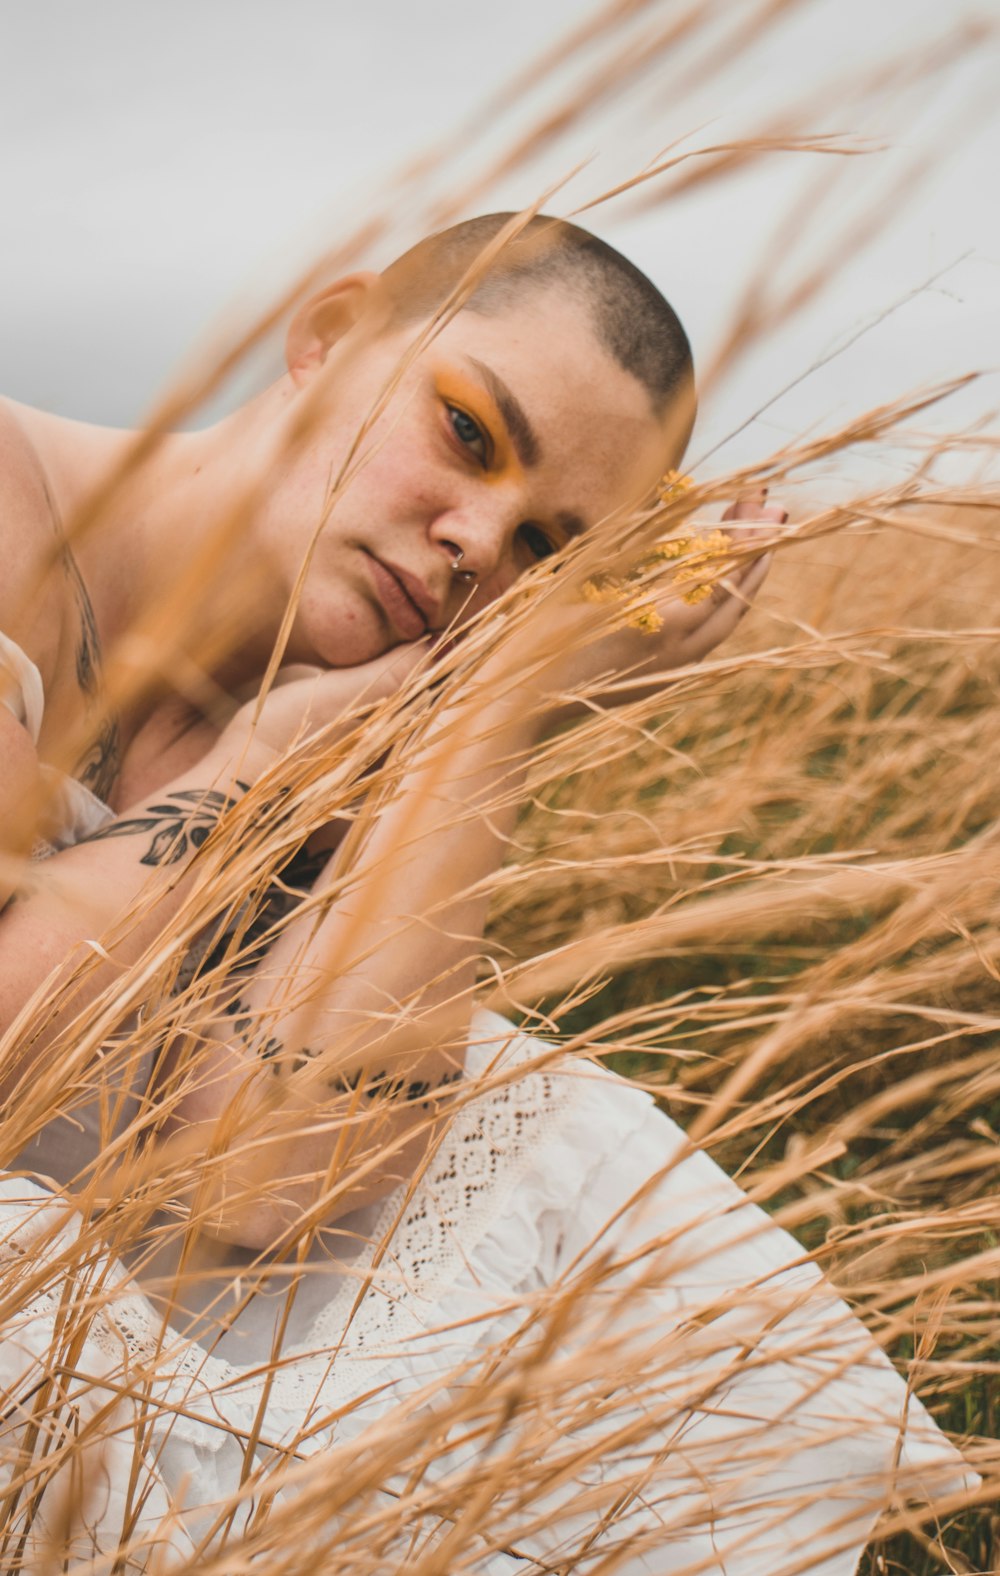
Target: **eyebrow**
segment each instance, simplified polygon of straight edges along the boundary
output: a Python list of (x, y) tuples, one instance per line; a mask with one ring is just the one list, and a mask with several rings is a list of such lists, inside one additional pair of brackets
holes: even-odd
[(468, 360), (477, 369), (496, 405), (507, 429), (517, 456), (526, 469), (537, 465), (541, 457), (541, 449), (537, 435), (526, 413), (511, 389), (494, 370), (471, 355)]

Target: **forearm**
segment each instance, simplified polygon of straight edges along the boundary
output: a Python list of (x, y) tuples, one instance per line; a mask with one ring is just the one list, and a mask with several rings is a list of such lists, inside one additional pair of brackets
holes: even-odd
[(393, 798), (379, 814), (346, 874), (338, 857), (331, 860), (316, 889), (331, 902), (321, 921), (312, 905), (286, 928), (255, 977), (241, 989), (239, 1012), (216, 1024), (216, 1045), (176, 1072), (174, 1126), (196, 1124), (199, 1147), (215, 1151), (198, 1203), (199, 1216), (217, 1235), (264, 1247), (312, 1211), (338, 1214), (386, 1191), (416, 1165), (433, 1128), (433, 1120), (461, 1068), (488, 900), (489, 876), (503, 860), (537, 731), (522, 692), (481, 700), (476, 693), (446, 709), (430, 728)]
[[(47, 1001), (61, 982), (75, 978), (62, 1009), (32, 1041), (31, 1056), (38, 1056), (57, 1034), (61, 1023), (76, 1015), (144, 953), (175, 917), (189, 890), (192, 859), (225, 810), (245, 791), (234, 779), (228, 756), (218, 750), (82, 844), (59, 852), (31, 868), (31, 883), (0, 913), (0, 1031), (9, 1031), (39, 986), (47, 982)], [(17, 1057), (16, 1031), (5, 1046), (4, 1083), (24, 1070)]]
[[(322, 921), (308, 913), (291, 925), (269, 954), (267, 979), (258, 978), (247, 991), (248, 1002), (269, 1014), (269, 1030), (291, 1054), (320, 1051), (328, 1067), (361, 1059), (370, 1043), (386, 1044), (386, 1014), (427, 1024), (437, 1009), (467, 1002), (482, 944), (491, 875), (504, 859), (539, 727), (521, 693), (491, 694), (487, 682), (443, 711), (428, 730), (393, 797), (376, 814), (354, 849), (349, 870), (339, 855), (330, 861), (315, 890), (330, 900)], [(400, 1039), (413, 1040), (404, 1027)], [(421, 1038), (434, 1039), (428, 1027)]]

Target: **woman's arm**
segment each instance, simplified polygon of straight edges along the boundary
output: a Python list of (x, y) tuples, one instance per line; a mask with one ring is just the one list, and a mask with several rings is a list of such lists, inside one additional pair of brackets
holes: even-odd
[[(486, 911), (488, 877), (501, 861), (533, 747), (554, 695), (594, 675), (647, 664), (652, 685), (666, 668), (698, 659), (728, 633), (739, 617), (739, 603), (727, 598), (697, 610), (675, 604), (663, 636), (650, 643), (628, 631), (574, 651), (594, 614), (587, 607), (567, 610), (565, 631), (547, 620), (538, 654), (519, 647), (517, 669), (484, 667), (474, 688), (444, 707), (416, 749), (395, 795), (382, 809), (348, 875), (335, 857), (321, 879), (330, 905), (320, 921), (309, 904), (285, 932), (246, 991), (239, 1011), (214, 1023), (206, 1052), (188, 1062), (180, 1049), (159, 1092), (169, 1113), (168, 1140), (200, 1156), (209, 1155), (196, 1211), (219, 1235), (257, 1247), (273, 1243), (309, 1214), (335, 1215), (385, 1191), (411, 1170), (425, 1146), (447, 1084), (459, 1071)], [(99, 838), (45, 862), (40, 888), (0, 917), (0, 1026), (10, 1025), (44, 977), (66, 978), (85, 938), (100, 939), (135, 910), (128, 931), (114, 939), (111, 963), (97, 963), (74, 989), (74, 1013), (137, 959), (178, 912), (188, 889), (192, 831), (239, 793), (235, 762), (246, 754), (225, 736), (218, 749)], [(274, 759), (300, 728), (304, 701), (290, 687), (267, 701), (264, 722), (285, 721), (264, 744)], [(355, 671), (316, 680), (316, 696), (356, 678)], [(32, 1058), (44, 1053), (57, 1024), (32, 1043)], [(751, 596), (759, 567), (746, 570), (742, 589)], [(163, 866), (149, 890), (150, 866)], [(399, 652), (382, 662), (399, 667)], [(17, 1075), (16, 1052), (6, 1064)]]
[(429, 728), (396, 794), (379, 815), (346, 879), (335, 854), (314, 891), (328, 891), (334, 901), (319, 923), (312, 904), (286, 928), (250, 984), (240, 992), (238, 1013), (218, 1020), (215, 1041), (184, 1070), (176, 1068), (183, 1092), (173, 1099), (169, 1132), (186, 1132), (185, 1151), (216, 1155), (195, 1203), (199, 1218), (213, 1234), (250, 1247), (270, 1247), (311, 1212), (320, 1218), (341, 1214), (383, 1194), (409, 1175), (426, 1147), (447, 1090), (460, 1074), (489, 896), (487, 879), (503, 858), (545, 709), (526, 682), (497, 686), (487, 670), (473, 688), (444, 709)]
[(489, 877), (502, 861), (536, 742), (570, 688), (622, 670), (647, 670), (650, 687), (662, 686), (664, 670), (698, 660), (732, 630), (767, 569), (758, 559), (735, 576), (735, 592), (696, 606), (670, 602), (661, 636), (651, 642), (627, 630), (584, 645), (594, 611), (586, 605), (557, 609), (519, 642), (516, 670), (509, 656), (484, 664), (473, 685), (443, 708), (421, 741), (393, 798), (379, 811), (349, 873), (336, 855), (317, 885), (331, 900), (321, 920), (311, 903), (289, 924), (249, 986), (241, 992), (236, 1036), (230, 1018), (214, 1025), (214, 1041), (187, 1066), (174, 1062), (171, 1130), (184, 1130), (194, 1151), (212, 1156), (193, 1204), (198, 1220), (215, 1235), (253, 1248), (272, 1246), (305, 1219), (340, 1215), (380, 1195), (411, 1173), (432, 1135), (443, 1089), (461, 1067), (489, 897)]
[[(359, 699), (374, 699), (396, 687), (415, 658), (401, 659), (399, 652), (361, 669), (335, 671), (279, 688), (269, 697), (259, 721), (252, 706), (244, 708), (195, 766), (175, 776), (90, 839), (27, 867), (27, 877), (0, 914), (0, 1097), (49, 1052), (61, 1029), (140, 958), (176, 917), (190, 890), (192, 865), (198, 849), (219, 819), (298, 736), (331, 724)], [(13, 737), (0, 760), (0, 811), (21, 808), (30, 822), (31, 798), (39, 793), (37, 758), (25, 731), (5, 709), (0, 707), (0, 727)], [(62, 1009), (38, 1032), (35, 1010), (29, 1044), (22, 1015), (36, 995), (39, 1009), (68, 981), (74, 980)], [(25, 852), (25, 838), (11, 838), (11, 820), (3, 820), (6, 875), (13, 888), (17, 857)]]
[[(3, 1034), (0, 1092), (4, 1094), (43, 1057), (63, 1026), (138, 959), (175, 916), (188, 891), (189, 869), (197, 845), (244, 788), (233, 782), (228, 759), (208, 755), (196, 769), (174, 780), (88, 842), (60, 851), (30, 869), (30, 884), (22, 887), (0, 913), (0, 1030)], [(87, 961), (88, 967), (68, 994), (63, 1010), (29, 1041), (19, 1033), (21, 1015), (43, 985), (39, 1007)], [(110, 962), (85, 944), (91, 941), (111, 945)], [(5, 773), (5, 789), (13, 779)]]

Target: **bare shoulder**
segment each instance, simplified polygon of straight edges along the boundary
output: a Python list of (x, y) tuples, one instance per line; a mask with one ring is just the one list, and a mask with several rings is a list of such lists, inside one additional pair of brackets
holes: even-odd
[(41, 670), (44, 680), (54, 672), (62, 639), (65, 573), (60, 554), (60, 539), (53, 501), (39, 457), (12, 407), (0, 399), (0, 619), (0, 629), (22, 645)]

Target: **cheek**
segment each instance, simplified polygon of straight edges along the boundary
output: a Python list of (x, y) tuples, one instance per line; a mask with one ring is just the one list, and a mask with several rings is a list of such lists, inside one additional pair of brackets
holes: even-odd
[(455, 506), (457, 489), (447, 469), (434, 455), (425, 435), (398, 431), (389, 435), (369, 462), (361, 468), (357, 480), (368, 501), (383, 517), (403, 522), (416, 520), (427, 523)]
[(557, 457), (563, 476), (573, 477), (575, 494), (589, 501), (593, 518), (599, 518), (646, 493), (667, 468), (662, 434), (649, 423), (625, 418), (609, 419), (599, 424), (590, 424), (578, 435), (581, 441), (567, 446)]
[(478, 593), (474, 603), (474, 608), (478, 610), (496, 600), (520, 579), (520, 571), (515, 567), (506, 567), (499, 569), (480, 585)]

